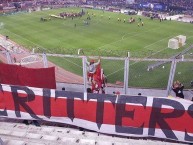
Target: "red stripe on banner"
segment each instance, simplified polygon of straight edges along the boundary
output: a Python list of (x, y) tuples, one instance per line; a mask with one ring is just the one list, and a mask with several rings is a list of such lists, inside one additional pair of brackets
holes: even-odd
[(86, 102), (88, 101), (84, 101), (76, 100), (74, 104), (75, 104), (74, 106), (75, 114), (76, 118), (78, 118), (94, 122), (96, 122), (96, 106), (97, 106), (96, 102), (90, 101)]
[(51, 98), (51, 116), (60, 117), (67, 117), (67, 109), (66, 111), (67, 106), (66, 99), (64, 98), (56, 98), (58, 99)]
[(0, 109), (2, 109), (6, 108), (5, 99), (4, 98), (4, 94), (1, 90), (0, 92)]
[(15, 110), (15, 103), (14, 105), (12, 94), (9, 92), (3, 91), (5, 92), (1, 92), (0, 97), (0, 99), (1, 97), (3, 101), (4, 99), (4, 105), (6, 105), (2, 108), (0, 109), (5, 109), (6, 108), (8, 110)]
[[(42, 108), (43, 104), (42, 106), (43, 103), (42, 96), (35, 96), (35, 100), (34, 101), (26, 102), (27, 105), (33, 110), (35, 114), (39, 115), (43, 115), (43, 106)], [(13, 98), (12, 93), (4, 91), (3, 95), (2, 96), (2, 92), (0, 98), (3, 98), (4, 102), (5, 100), (5, 105), (7, 110), (13, 110), (13, 111), (15, 110), (15, 106)], [(20, 111), (25, 112), (27, 111), (22, 107), (24, 106), (20, 105)], [(27, 94), (25, 94), (19, 93), (19, 95), (22, 99), (22, 97), (26, 97)], [(2, 107), (1, 109), (3, 109)]]
[[(125, 110), (126, 111), (134, 112), (133, 117), (123, 117), (122, 120), (122, 126), (142, 127), (143, 123), (145, 128), (149, 128), (151, 120), (152, 109), (155, 109), (149, 106), (144, 108), (143, 106), (133, 105), (126, 105)], [(75, 100), (74, 103), (74, 114), (75, 118), (77, 118), (93, 122), (96, 122), (97, 110), (97, 102), (93, 101), (88, 101)], [(164, 121), (169, 125), (172, 130), (181, 131), (188, 131), (189, 133), (193, 133), (193, 118), (189, 115), (187, 111), (185, 109), (185, 113), (181, 116), (176, 118), (164, 118)], [(51, 97), (51, 116), (56, 117), (68, 117), (67, 110), (67, 102), (66, 98), (60, 98), (54, 99), (56, 98)], [(104, 124), (115, 125), (116, 115), (116, 104), (115, 107), (110, 103), (104, 103), (103, 125)], [(12, 93), (5, 91), (0, 93), (0, 109), (5, 109), (14, 111), (15, 110), (15, 106), (13, 98)], [(41, 96), (35, 96), (35, 97), (34, 101), (31, 101), (26, 104), (32, 109), (35, 114), (44, 116), (43, 103), (43, 97)], [(172, 113), (174, 109), (168, 109), (162, 108), (161, 111), (162, 114)], [(163, 120), (162, 116), (161, 115), (159, 116), (159, 112), (155, 112), (157, 113), (159, 118), (155, 118), (158, 120)], [(25, 112), (27, 111), (20, 105), (20, 111)], [(21, 97), (26, 97), (26, 94), (19, 93), (20, 98)], [(156, 128), (160, 128), (160, 127), (159, 124), (156, 124)], [(165, 129), (162, 125), (161, 129)]]
[[(191, 133), (193, 133), (193, 123), (189, 123), (192, 122), (193, 122), (193, 118), (191, 118), (191, 117), (186, 110), (185, 110), (184, 114), (180, 117), (176, 118), (166, 118), (165, 121), (170, 127), (173, 130), (181, 131), (185, 131), (185, 130)], [(166, 113), (173, 111), (175, 109), (163, 109), (162, 107), (161, 112)], [(156, 128), (160, 128), (160, 126), (156, 125)], [(166, 129), (164, 128), (162, 127), (162, 129)], [(181, 112), (180, 110), (177, 111)]]

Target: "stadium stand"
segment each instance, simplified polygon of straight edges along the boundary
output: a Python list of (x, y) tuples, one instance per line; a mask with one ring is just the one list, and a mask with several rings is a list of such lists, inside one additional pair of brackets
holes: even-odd
[[(15, 1), (8, 0), (4, 0), (0, 2), (3, 6), (5, 10), (7, 6), (8, 7), (13, 7), (20, 6), (18, 7), (19, 9), (21, 5), (21, 9), (26, 9), (30, 7), (43, 6), (50, 6), (54, 8), (57, 7), (72, 5), (76, 6), (84, 4), (97, 6), (98, 5), (104, 7), (112, 6), (121, 7), (123, 8), (128, 6), (129, 8), (130, 6), (131, 5), (127, 4), (127, 0), (86, 0), (88, 1), (80, 0), (64, 0), (66, 1), (58, 0), (51, 0), (47, 1), (39, 0), (35, 1), (31, 0), (13, 0)], [(159, 4), (164, 5), (168, 7), (167, 10), (168, 11), (172, 10), (172, 14), (174, 10), (178, 11), (178, 10), (182, 11), (181, 10), (185, 11), (185, 13), (192, 15), (193, 13), (193, 2), (190, 0), (173, 0), (169, 1), (165, 0), (135, 0), (134, 3), (135, 7), (133, 7), (133, 8), (138, 9), (140, 4), (148, 3), (151, 4)], [(164, 7), (164, 11), (166, 10)], [(136, 6), (137, 4), (137, 8)], [(132, 5), (131, 7), (132, 9)], [(146, 10), (148, 10), (147, 8)]]
[(193, 1), (191, 0), (169, 0), (171, 1), (165, 0), (135, 0), (136, 3), (149, 2), (157, 3), (161, 3), (166, 4), (170, 6), (182, 7), (186, 9), (193, 9)]
[[(41, 127), (37, 127), (33, 125), (26, 126), (26, 125), (22, 123), (22, 120), (16, 120), (10, 119), (0, 118), (0, 145), (55, 145), (66, 144), (75, 145), (79, 144), (86, 145), (126, 145), (130, 144), (145, 145), (174, 145), (179, 144), (171, 142), (169, 143), (161, 141), (149, 140), (146, 139), (142, 140), (131, 138), (126, 138), (114, 136), (111, 136), (90, 131), (86, 130), (81, 131), (78, 127), (68, 126), (70, 125), (42, 122), (41, 123)], [(29, 7), (35, 5), (39, 5), (43, 4), (45, 5), (52, 4), (50, 5), (71, 4), (79, 4), (79, 1), (67, 1), (65, 2), (60, 0), (54, 1), (49, 1), (45, 2), (40, 0), (35, 3), (29, 0), (27, 1), (22, 1), (25, 6)], [(193, 4), (191, 0), (187, 0), (185, 1), (181, 0), (177, 1), (178, 0), (172, 0), (169, 5), (172, 6), (182, 7), (189, 10), (193, 9)], [(108, 1), (102, 0), (96, 1), (94, 0), (89, 2), (93, 4), (104, 5), (117, 5), (121, 6), (125, 4), (125, 0), (120, 0)], [(13, 3), (10, 1), (4, 0), (1, 2), (5, 6), (13, 6)], [(157, 2), (161, 2), (165, 4), (169, 4), (166, 0), (157, 0)], [(136, 0), (137, 3), (146, 2), (145, 0)], [(154, 65), (154, 67), (160, 66), (163, 62), (158, 64)], [(154, 2), (156, 1), (148, 0), (148, 2)], [(14, 2), (21, 2), (18, 0)], [(184, 143), (179, 143), (182, 145)]]
[[(41, 127), (37, 127), (33, 125), (28, 125), (23, 124), (21, 120), (8, 119), (4, 118), (0, 118), (0, 135), (3, 143), (2, 145), (65, 145), (118, 145), (135, 145), (133, 144), (142, 145), (178, 145), (178, 143), (174, 143), (170, 142), (169, 143), (162, 141), (150, 140), (144, 139), (126, 138), (106, 135), (95, 132), (93, 132), (86, 130), (81, 131), (78, 128), (62, 124), (56, 124), (52, 123), (44, 122), (41, 123)], [(180, 144), (183, 145), (183, 143)]]

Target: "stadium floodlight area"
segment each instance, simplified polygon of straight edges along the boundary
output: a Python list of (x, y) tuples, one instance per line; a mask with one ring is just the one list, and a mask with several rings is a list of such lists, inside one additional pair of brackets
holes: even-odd
[(186, 40), (186, 36), (182, 35), (179, 35), (173, 38), (169, 39), (168, 44), (168, 48), (177, 49), (185, 45), (186, 43), (185, 44)]

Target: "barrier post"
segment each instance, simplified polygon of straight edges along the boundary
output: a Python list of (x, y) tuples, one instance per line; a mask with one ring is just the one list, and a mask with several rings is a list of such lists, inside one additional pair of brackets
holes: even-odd
[(177, 63), (175, 59), (173, 60), (172, 61), (172, 62), (169, 76), (167, 88), (166, 97), (170, 94), (172, 84), (173, 84), (175, 74), (176, 68), (176, 63)]
[(7, 51), (6, 54), (7, 62), (8, 64), (12, 64), (10, 53)]
[(128, 56), (125, 60), (124, 74), (124, 93), (125, 95), (128, 94), (128, 85), (129, 71), (129, 56), (130, 58), (129, 53), (128, 51)]
[(4, 143), (0, 137), (0, 145), (4, 145)]
[(46, 53), (43, 53), (42, 56), (43, 58), (44, 68), (48, 68), (48, 63)]
[(83, 56), (82, 60), (83, 66), (83, 77), (84, 89), (84, 93), (88, 92), (87, 91), (87, 68), (86, 64), (87, 60), (86, 56)]

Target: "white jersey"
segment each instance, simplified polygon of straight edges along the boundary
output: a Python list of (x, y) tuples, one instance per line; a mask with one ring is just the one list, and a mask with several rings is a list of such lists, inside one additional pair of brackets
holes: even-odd
[(96, 71), (96, 66), (100, 63), (100, 59), (99, 58), (98, 62), (91, 64), (89, 64), (91, 63), (87, 61), (87, 67), (88, 65), (87, 70), (89, 73), (93, 73), (93, 75)]

